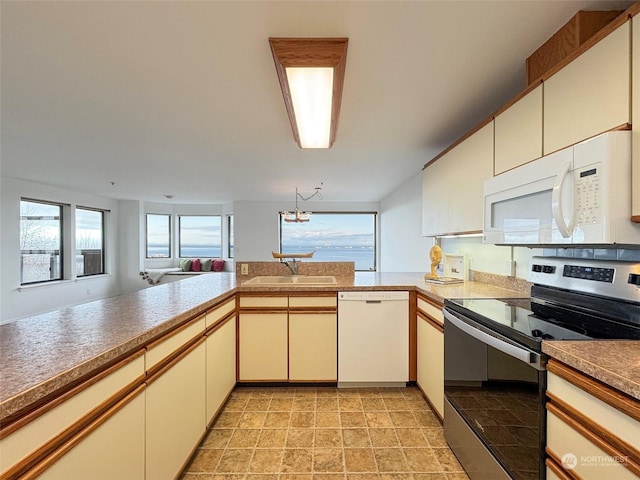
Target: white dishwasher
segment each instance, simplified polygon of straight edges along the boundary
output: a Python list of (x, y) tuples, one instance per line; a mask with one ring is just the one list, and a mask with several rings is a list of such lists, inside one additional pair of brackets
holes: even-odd
[(409, 320), (408, 291), (354, 291), (338, 293), (338, 387), (383, 386), (407, 386), (409, 371)]

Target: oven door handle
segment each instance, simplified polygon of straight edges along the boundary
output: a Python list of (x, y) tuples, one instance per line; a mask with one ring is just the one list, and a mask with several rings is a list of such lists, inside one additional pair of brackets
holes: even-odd
[(470, 325), (451, 313), (445, 308), (443, 311), (444, 317), (456, 327), (469, 335), (486, 344), (539, 370), (545, 370), (542, 360), (542, 356), (537, 353), (521, 347), (511, 344)]

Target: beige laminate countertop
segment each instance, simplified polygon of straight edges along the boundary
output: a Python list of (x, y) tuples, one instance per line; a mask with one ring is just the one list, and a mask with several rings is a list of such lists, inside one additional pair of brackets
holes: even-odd
[(543, 342), (543, 352), (560, 361), (635, 398), (640, 401), (640, 341), (632, 340), (588, 340), (586, 341), (549, 341)]

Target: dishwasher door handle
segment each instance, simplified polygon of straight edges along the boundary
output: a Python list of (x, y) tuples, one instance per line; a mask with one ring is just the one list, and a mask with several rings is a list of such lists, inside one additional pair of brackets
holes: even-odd
[(368, 304), (378, 304), (382, 303), (382, 300), (365, 300), (365, 303)]

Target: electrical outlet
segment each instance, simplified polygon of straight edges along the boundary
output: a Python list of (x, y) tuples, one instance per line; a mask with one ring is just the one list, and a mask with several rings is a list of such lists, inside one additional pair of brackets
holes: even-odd
[(241, 274), (244, 275), (248, 275), (249, 273), (249, 268), (248, 264), (244, 263), (242, 264), (241, 265)]

